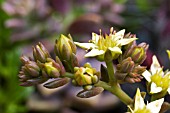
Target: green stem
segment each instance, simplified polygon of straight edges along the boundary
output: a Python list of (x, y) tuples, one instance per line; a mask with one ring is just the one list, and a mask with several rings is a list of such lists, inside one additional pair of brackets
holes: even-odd
[(133, 101), (131, 97), (130, 97), (117, 85), (111, 86), (113, 87), (110, 86), (106, 83), (102, 81), (100, 81), (96, 84), (95, 85), (95, 86), (102, 87), (106, 90), (110, 91), (110, 92), (118, 97), (121, 101), (127, 105), (129, 105), (133, 103)]
[(163, 98), (166, 94), (168, 92), (164, 91), (166, 92), (156, 93), (158, 94), (153, 94), (151, 97), (151, 101), (153, 101)]
[(74, 78), (74, 74), (67, 72), (62, 76), (67, 77), (73, 79)]
[(116, 84), (117, 86), (117, 81), (114, 75), (114, 69), (112, 61), (105, 61), (107, 66), (107, 69), (109, 77), (109, 83), (112, 85)]
[(74, 68), (72, 67), (70, 62), (68, 62), (68, 67), (72, 73), (74, 72)]

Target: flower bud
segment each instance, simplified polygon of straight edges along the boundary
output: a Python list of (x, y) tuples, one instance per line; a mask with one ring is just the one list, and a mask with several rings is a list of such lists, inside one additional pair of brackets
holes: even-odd
[(145, 68), (147, 67), (143, 66), (137, 65), (139, 66), (135, 66), (132, 71), (132, 73), (128, 74), (132, 77), (135, 77), (141, 75), (142, 75), (142, 73), (147, 69)]
[(23, 83), (19, 84), (22, 86), (30, 86), (42, 83), (46, 81), (47, 80), (49, 79), (47, 78), (42, 76), (42, 72), (41, 74), (42, 71), (39, 66), (38, 66), (36, 62), (28, 60), (26, 57), (22, 57), (21, 60), (25, 61), (23, 63), (25, 62), (24, 66), (22, 66), (21, 71), (20, 70), (18, 77), (19, 75), (19, 81)]
[(148, 50), (149, 46), (149, 45), (144, 42), (143, 42), (139, 44), (138, 45), (138, 46), (144, 48), (146, 52)]
[(117, 69), (121, 71), (120, 72), (126, 73), (124, 72), (129, 73), (133, 70), (133, 69), (135, 65), (131, 58), (129, 56), (128, 58), (124, 60), (124, 61), (117, 65)]
[(36, 63), (32, 61), (28, 61), (23, 67), (22, 65), (21, 72), (28, 76), (34, 77), (38, 77), (40, 72), (40, 69)]
[(144, 48), (140, 47), (135, 47), (129, 52), (129, 56), (131, 56), (131, 57), (134, 62), (139, 64), (140, 63), (141, 64), (145, 59), (145, 55), (146, 57), (144, 50), (145, 52)]
[(80, 67), (80, 68), (75, 67), (75, 68), (74, 72), (75, 70), (74, 79), (73, 83), (81, 86), (94, 84), (98, 82), (99, 78), (99, 72), (96, 71), (96, 69), (92, 68), (91, 65), (87, 64), (85, 64), (84, 67)]
[(21, 62), (24, 64), (28, 62), (29, 61), (31, 60), (26, 56), (22, 55), (20, 58)]
[(86, 90), (90, 90), (94, 87), (91, 85), (87, 85), (82, 87), (84, 88), (82, 89)]
[(90, 75), (88, 75), (85, 71), (87, 70), (85, 68), (81, 67), (79, 69), (75, 74), (75, 79), (78, 85), (80, 85), (80, 86), (92, 84), (92, 80)]
[(47, 58), (47, 62), (43, 64), (43, 68), (45, 72), (46, 72), (49, 77), (54, 78), (58, 78), (60, 75), (64, 74), (65, 70), (64, 72), (64, 66), (63, 68), (62, 64), (56, 62), (52, 59), (51, 58)]
[(54, 64), (51, 62), (46, 63), (44, 64), (44, 68), (49, 77), (56, 78), (58, 78), (60, 76), (59, 69), (58, 67), (54, 67)]
[(28, 74), (29, 75), (33, 76), (34, 77), (38, 77), (40, 72), (40, 69), (36, 63), (32, 61), (28, 61), (30, 62), (26, 63), (24, 69), (25, 69), (24, 72), (25, 70)]
[(144, 43), (139, 43), (141, 44), (137, 45), (134, 43), (135, 44), (131, 45), (132, 46), (128, 48), (125, 52), (123, 56), (124, 59), (128, 57), (131, 57), (135, 64), (139, 64), (139, 65), (143, 63), (146, 58), (146, 52), (148, 48), (148, 44)]
[[(56, 63), (59, 64), (60, 67), (60, 73), (61, 75), (64, 75), (66, 71), (65, 71), (65, 68), (59, 58), (58, 58), (58, 56), (56, 56)], [(54, 62), (54, 61), (53, 62)], [(55, 63), (54, 63), (55, 64)]]
[(39, 44), (34, 47), (33, 48), (33, 52), (34, 60), (37, 61), (37, 60), (43, 63), (45, 63), (47, 58), (51, 57), (50, 56), (49, 52), (48, 51), (44, 46), (43, 44), (39, 42)]
[(123, 83), (121, 82), (127, 82), (131, 83), (140, 82), (143, 77), (141, 76), (142, 74), (146, 69), (146, 67), (138, 65), (135, 65), (134, 60), (133, 62), (131, 57), (129, 57), (123, 60), (123, 61), (118, 64), (117, 65), (117, 70), (115, 74), (115, 76), (119, 81), (119, 82)]
[(62, 34), (58, 40), (56, 40), (55, 49), (56, 55), (59, 56), (60, 59), (70, 61), (71, 57), (72, 57), (72, 53), (76, 54), (76, 46), (73, 41), (70, 35), (67, 37), (63, 35)]
[(92, 76), (92, 81), (93, 83), (97, 83), (99, 79), (97, 75), (93, 75), (95, 76)]

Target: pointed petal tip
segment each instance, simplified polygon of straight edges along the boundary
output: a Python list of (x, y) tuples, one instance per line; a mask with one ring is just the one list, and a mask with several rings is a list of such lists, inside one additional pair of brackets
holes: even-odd
[(84, 43), (74, 42), (74, 44), (75, 44), (81, 48), (86, 49), (92, 49), (96, 47), (96, 45), (92, 43)]
[(142, 75), (142, 77), (143, 75), (145, 79), (149, 82), (151, 82), (151, 76), (152, 76), (150, 72), (147, 70), (143, 72)]
[(153, 81), (151, 84), (151, 88), (150, 92), (151, 94), (158, 93), (162, 91), (162, 87), (158, 87)]
[(93, 57), (104, 54), (105, 52), (103, 50), (93, 49), (84, 56), (86, 57)]
[(170, 85), (167, 91), (170, 96)]
[(147, 104), (146, 108), (150, 110), (151, 113), (159, 113), (159, 112), (164, 101), (164, 98), (162, 98), (157, 100), (150, 102), (152, 103)]
[(138, 87), (135, 97), (135, 101), (134, 110), (135, 111), (139, 109), (143, 109), (145, 106), (144, 100), (141, 95), (140, 90)]
[(120, 48), (118, 47), (112, 47), (114, 48), (109, 47), (108, 49), (113, 52), (122, 54), (122, 52)]

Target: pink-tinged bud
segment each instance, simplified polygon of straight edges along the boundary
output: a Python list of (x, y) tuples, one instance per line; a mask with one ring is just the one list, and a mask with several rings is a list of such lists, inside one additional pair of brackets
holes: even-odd
[(146, 53), (144, 48), (140, 47), (133, 47), (129, 52), (127, 55), (127, 56), (131, 57), (134, 62), (138, 64), (144, 63), (142, 62), (145, 60), (146, 56), (145, 52)]
[(149, 46), (149, 45), (143, 42), (141, 43), (137, 46), (144, 48), (146, 52), (148, 50)]
[(146, 67), (138, 65), (135, 65), (134, 61), (132, 61), (131, 57), (129, 57), (123, 60), (123, 61), (118, 64), (117, 65), (117, 70), (115, 74), (115, 76), (118, 80), (120, 83), (124, 83), (127, 82), (131, 83), (140, 82), (143, 77), (141, 76), (142, 74), (146, 69)]
[(56, 58), (56, 63), (59, 64), (60, 68), (60, 74), (63, 75), (64, 75), (66, 71), (65, 72), (65, 68), (62, 63), (58, 57), (57, 55)]
[(38, 66), (36, 62), (28, 60), (28, 59), (25, 58), (27, 57), (22, 57), (21, 60), (23, 60), (24, 66), (22, 66), (21, 71), (20, 70), (18, 77), (19, 75), (19, 81), (23, 83), (19, 84), (22, 86), (30, 86), (40, 84), (48, 80), (48, 79), (47, 77), (43, 77), (42, 75), (42, 71), (40, 67)]
[(40, 69), (38, 65), (34, 62), (32, 61), (28, 61), (22, 68), (22, 70), (27, 76), (38, 77), (40, 73)]
[(124, 53), (122, 58), (124, 58), (121, 60), (128, 58), (126, 57), (131, 57), (134, 62), (134, 63), (139, 65), (143, 63), (146, 58), (146, 52), (148, 49), (149, 45), (145, 43), (141, 43), (138, 45), (135, 44), (137, 43), (133, 43)]
[(124, 60), (124, 61), (117, 65), (117, 67), (120, 71), (121, 72), (126, 73), (130, 73), (133, 69), (135, 65), (131, 58), (129, 56), (128, 58)]
[(49, 52), (48, 51), (44, 46), (42, 43), (40, 43), (34, 47), (33, 48), (33, 52), (34, 60), (37, 61), (37, 60), (43, 63), (45, 63), (47, 58), (51, 57), (50, 56)]
[(26, 56), (22, 55), (20, 58), (21, 62), (24, 64), (28, 62), (29, 61), (31, 60)]

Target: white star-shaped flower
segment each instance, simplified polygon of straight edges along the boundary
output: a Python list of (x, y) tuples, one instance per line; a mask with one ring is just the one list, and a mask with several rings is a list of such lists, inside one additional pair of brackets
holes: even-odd
[(113, 59), (116, 59), (121, 53), (122, 55), (121, 46), (126, 45), (137, 39), (138, 38), (125, 38), (124, 40), (123, 36), (124, 37), (125, 30), (124, 29), (118, 32), (113, 32), (113, 28), (111, 28), (110, 33), (108, 36), (106, 33), (105, 38), (100, 32), (100, 35), (96, 34), (97, 33), (92, 33), (92, 40), (89, 41), (89, 43), (84, 43), (74, 42), (76, 45), (84, 49), (89, 50), (91, 50), (84, 56), (87, 57), (98, 57), (98, 59), (102, 61), (103, 59), (104, 61), (104, 55), (106, 52), (106, 51), (110, 50), (112, 55)]
[(148, 82), (149, 82), (150, 89), (149, 93), (152, 94), (158, 93), (164, 91), (168, 92), (170, 95), (170, 72), (168, 71), (164, 72), (162, 67), (160, 65), (158, 61), (156, 56), (154, 55), (152, 58), (152, 63), (150, 69), (150, 71), (147, 70), (142, 74), (147, 81)]
[(138, 88), (135, 96), (134, 109), (133, 109), (129, 106), (128, 106), (130, 110), (130, 113), (159, 113), (159, 112), (164, 101), (164, 98), (162, 98), (158, 100), (153, 101), (149, 103), (146, 105), (145, 106), (144, 100), (141, 95), (139, 88)]

